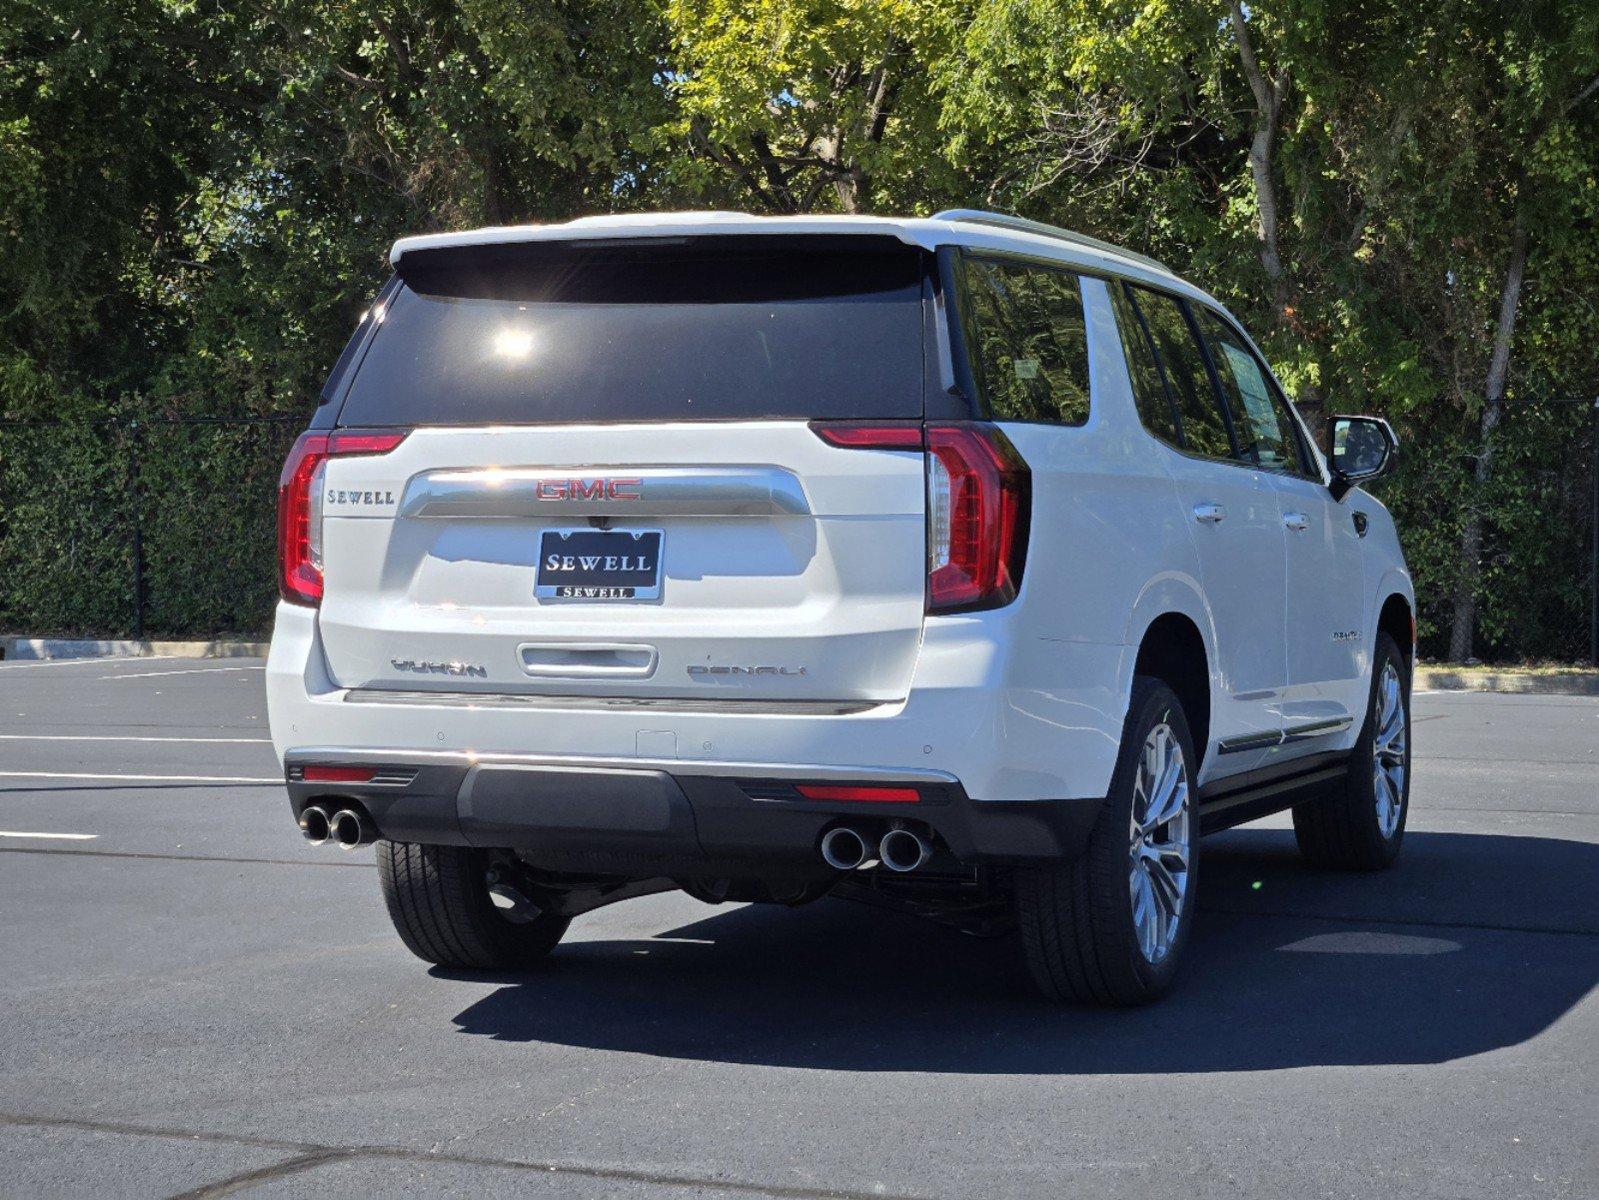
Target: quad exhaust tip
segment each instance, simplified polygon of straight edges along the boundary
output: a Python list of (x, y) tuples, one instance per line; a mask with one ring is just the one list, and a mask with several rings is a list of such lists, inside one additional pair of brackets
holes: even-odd
[(331, 818), (330, 827), (331, 838), (344, 850), (353, 850), (372, 839), (370, 827), (361, 813), (353, 809), (342, 809)]
[(846, 871), (856, 870), (865, 865), (869, 851), (867, 841), (858, 831), (847, 826), (838, 826), (828, 831), (822, 838), (821, 852), (825, 862), (835, 870)]
[(921, 867), (931, 856), (931, 846), (922, 836), (908, 829), (896, 828), (885, 833), (879, 844), (879, 857), (885, 867), (896, 872), (911, 872)]
[(298, 819), (298, 823), (304, 837), (310, 845), (323, 845), (331, 838), (331, 820), (327, 811), (319, 805), (311, 805), (302, 810)]

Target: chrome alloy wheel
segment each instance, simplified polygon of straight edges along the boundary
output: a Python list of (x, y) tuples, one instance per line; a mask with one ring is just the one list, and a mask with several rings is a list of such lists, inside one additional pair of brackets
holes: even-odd
[(1151, 730), (1144, 743), (1135, 780), (1131, 815), (1129, 881), (1132, 914), (1141, 952), (1150, 964), (1159, 963), (1170, 951), (1186, 911), (1190, 863), (1193, 850), (1191, 800), (1181, 745), (1170, 726), (1162, 722)]
[(1395, 665), (1391, 661), (1384, 666), (1379, 680), (1376, 700), (1377, 718), (1373, 747), (1373, 788), (1379, 828), (1384, 840), (1394, 837), (1403, 811), (1407, 764), (1408, 733), (1401, 680)]

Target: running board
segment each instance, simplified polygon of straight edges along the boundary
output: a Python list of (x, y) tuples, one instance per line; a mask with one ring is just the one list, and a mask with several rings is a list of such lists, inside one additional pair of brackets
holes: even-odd
[(1207, 835), (1284, 810), (1310, 797), (1314, 789), (1339, 779), (1347, 770), (1349, 751), (1331, 751), (1284, 763), (1274, 764), (1212, 782), (1201, 789), (1198, 807), (1200, 835)]
[(1276, 747), (1282, 745), (1344, 732), (1353, 724), (1353, 717), (1340, 717), (1254, 734), (1245, 735), (1219, 742), (1217, 749), (1220, 754), (1230, 754)]

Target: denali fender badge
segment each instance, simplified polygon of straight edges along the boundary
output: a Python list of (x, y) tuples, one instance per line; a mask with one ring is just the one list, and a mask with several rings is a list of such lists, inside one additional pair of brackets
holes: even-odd
[(392, 658), (390, 663), (396, 670), (414, 673), (487, 678), (487, 671), (485, 666), (478, 664), (455, 662), (422, 661)]
[(762, 675), (805, 676), (807, 672), (806, 666), (759, 665), (748, 666), (740, 665), (712, 665), (692, 664), (687, 667), (687, 674), (694, 677), (713, 676), (753, 676)]

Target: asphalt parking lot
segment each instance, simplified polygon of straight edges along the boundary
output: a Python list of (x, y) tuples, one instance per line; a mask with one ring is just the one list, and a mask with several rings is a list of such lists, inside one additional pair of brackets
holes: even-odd
[(828, 899), (801, 910), (703, 905), (679, 894), (640, 899), (582, 917), (542, 971), (508, 979), (431, 971), (401, 948), (383, 912), (370, 853), (306, 848), (291, 825), (267, 736), (259, 661), (138, 660), (0, 664), (0, 1188), (5, 1196), (320, 1196), (382, 1191), (434, 1195), (635, 1196), (1592, 1197), (1599, 1185), (1599, 699), (1419, 694), (1411, 829), (1399, 868), (1381, 876), (1345, 877), (1303, 868), (1280, 818), (1205, 842), (1201, 916), (1178, 993), (1134, 1013), (1055, 1009), (1031, 999), (1011, 943), (969, 939), (913, 919)]

